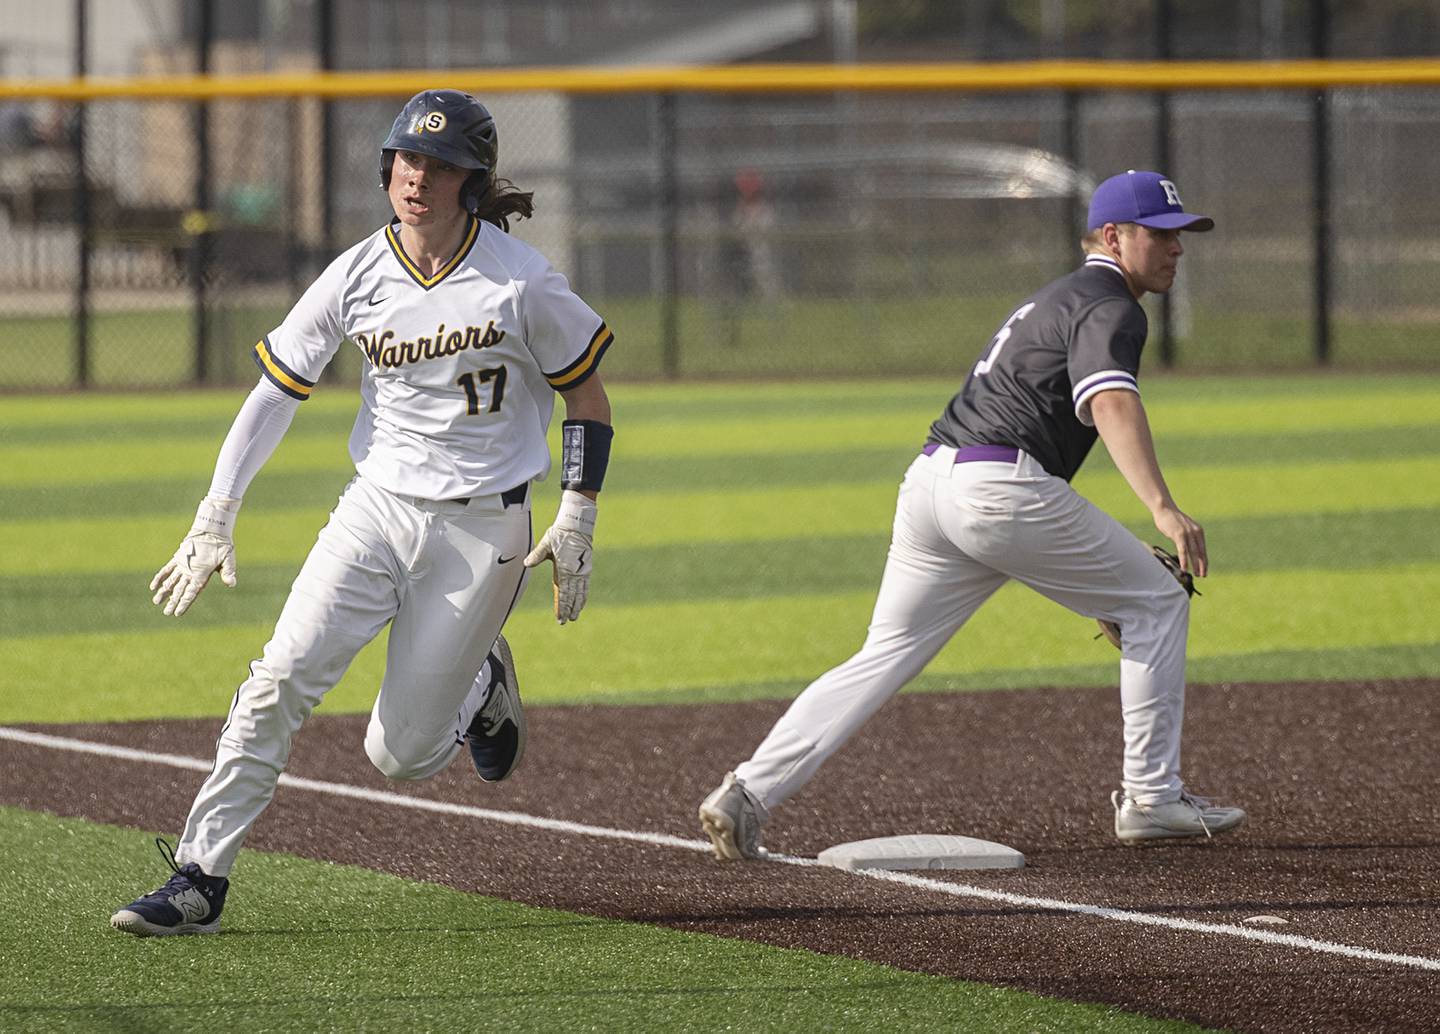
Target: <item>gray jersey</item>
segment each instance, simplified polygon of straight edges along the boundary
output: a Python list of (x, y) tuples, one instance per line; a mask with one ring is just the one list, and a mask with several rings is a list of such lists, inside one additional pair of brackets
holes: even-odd
[(1047, 472), (1068, 481), (1075, 475), (1097, 438), (1089, 410), (1090, 399), (1100, 391), (1114, 389), (1138, 391), (1137, 374), (1148, 327), (1144, 311), (1132, 295), (1118, 265), (1106, 256), (1090, 255), (1081, 268), (1045, 286), (1017, 309), (991, 340), (963, 386), (931, 427), (929, 440), (954, 447), (985, 444), (1017, 447), (1035, 458)]

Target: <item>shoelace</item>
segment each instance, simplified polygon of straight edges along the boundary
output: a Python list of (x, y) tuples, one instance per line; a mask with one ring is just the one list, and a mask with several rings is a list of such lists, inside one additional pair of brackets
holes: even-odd
[(1197, 817), (1208, 839), (1214, 839), (1205, 820), (1205, 810), (1211, 806), (1211, 800), (1181, 790), (1180, 801), (1192, 807), (1196, 812)]
[(163, 886), (142, 899), (163, 902), (191, 887), (198, 886), (195, 880), (178, 865), (173, 847), (161, 837), (157, 837), (155, 843), (173, 874)]
[(155, 841), (157, 848), (173, 873), (180, 874), (181, 868), (177, 862), (174, 848), (162, 837), (157, 837)]

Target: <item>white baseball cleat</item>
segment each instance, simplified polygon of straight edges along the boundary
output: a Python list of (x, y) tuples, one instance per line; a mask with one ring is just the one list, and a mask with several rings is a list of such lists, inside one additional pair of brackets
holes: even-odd
[(1155, 840), (1201, 837), (1212, 838), (1216, 835), (1237, 829), (1245, 823), (1247, 815), (1241, 808), (1212, 805), (1208, 800), (1183, 791), (1177, 801), (1143, 806), (1120, 790), (1112, 793), (1112, 803), (1115, 809), (1115, 829), (1117, 837), (1125, 844), (1134, 844)]
[(711, 839), (716, 857), (721, 860), (750, 860), (763, 858), (766, 852), (759, 845), (760, 816), (754, 801), (734, 773), (729, 771), (719, 787), (706, 798), (699, 807), (699, 815), (704, 831)]

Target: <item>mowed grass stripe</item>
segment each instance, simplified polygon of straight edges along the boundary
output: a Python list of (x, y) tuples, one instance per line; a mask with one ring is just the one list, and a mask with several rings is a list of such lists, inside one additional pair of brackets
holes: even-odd
[(1168, 392), (1155, 397), (1142, 379), (1142, 391), (1157, 438), (1169, 435), (1204, 436), (1243, 429), (1246, 433), (1286, 433), (1302, 428), (1333, 431), (1383, 427), (1418, 427), (1440, 420), (1440, 379), (1420, 377), (1415, 384), (1383, 390), (1359, 390), (1335, 397), (1293, 396), (1285, 392), (1257, 397), (1224, 398), (1193, 401), (1172, 397)]
[[(778, 415), (826, 418), (855, 412), (928, 414), (938, 409), (959, 384), (946, 379), (808, 383), (799, 387), (789, 383), (679, 385), (615, 384), (608, 388), (619, 422), (630, 428), (697, 420), (744, 425)], [(144, 440), (210, 434), (223, 435), (251, 388), (160, 394), (7, 397), (0, 421), (0, 446), (90, 441), (112, 436)], [(291, 434), (346, 433), (354, 420), (359, 400), (355, 386), (322, 384), (301, 407)]]
[[(1187, 663), (1187, 679), (1190, 684), (1252, 682), (1290, 683), (1299, 680), (1339, 680), (1389, 678), (1432, 677), (1440, 667), (1440, 640), (1415, 644), (1328, 649), (1274, 650), (1230, 654), (1222, 653), (1190, 658)], [(1118, 685), (1118, 664), (1113, 657), (1106, 663), (1086, 666), (1037, 668), (1022, 672), (996, 670), (958, 675), (923, 675), (910, 687), (918, 691), (981, 690), (1046, 686)]]
[[(1244, 421), (1229, 426), (1255, 426), (1252, 410), (1266, 410), (1275, 428), (1328, 424), (1342, 410), (1363, 425), (1388, 420), (1420, 421), (1426, 411), (1433, 416), (1440, 391), (1440, 375), (1429, 373), (1382, 374), (1354, 372), (1235, 376), (1174, 375), (1147, 364), (1141, 375), (1147, 401), (1177, 413), (1176, 424), (1204, 430), (1220, 426), (1237, 413), (1216, 406), (1239, 406)], [(794, 382), (712, 380), (672, 384), (614, 382), (608, 387), (613, 400), (627, 421), (673, 423), (687, 419), (748, 421), (783, 413), (822, 417), (857, 411), (938, 410), (962, 383), (970, 365), (961, 356), (951, 376)], [(227, 425), (254, 381), (231, 387), (158, 392), (13, 395), (5, 399), (0, 426), (0, 443), (31, 430), (62, 436), (85, 425), (122, 429), (129, 423), (138, 430), (177, 420), (188, 426)], [(353, 418), (357, 403), (355, 385), (323, 383), (302, 409), (304, 420)], [(1382, 410), (1395, 410), (1385, 418), (1363, 413), (1378, 402)]]
[[(8, 518), (51, 519), (86, 517), (114, 513), (134, 517), (156, 515), (184, 522), (208, 490), (212, 475), (191, 472), (175, 477), (158, 471), (153, 477), (107, 483), (0, 487), (0, 514)], [(243, 511), (246, 522), (264, 520), (267, 511), (306, 508), (323, 515), (330, 510), (355, 471), (334, 468), (323, 471), (294, 471), (266, 470), (252, 483), (245, 496)]]
[[(745, 419), (769, 416), (778, 412), (831, 415), (838, 411), (890, 411), (907, 408), (935, 414), (962, 385), (972, 362), (982, 354), (978, 345), (971, 360), (959, 354), (951, 376), (913, 376), (900, 380), (865, 379), (796, 383), (788, 381), (752, 382), (699, 381), (675, 384), (621, 384), (612, 392), (629, 420), (674, 422), (686, 419), (721, 417)], [(1184, 423), (1202, 430), (1214, 425), (1203, 417), (1216, 403), (1259, 408), (1277, 400), (1303, 402), (1300, 413), (1313, 411), (1316, 406), (1352, 409), (1345, 400), (1386, 398), (1434, 409), (1434, 396), (1440, 392), (1440, 375), (1423, 373), (1403, 374), (1343, 373), (1258, 374), (1246, 376), (1171, 374), (1150, 363), (1140, 373), (1146, 402), (1185, 413)]]
[[(606, 500), (637, 492), (683, 492), (702, 486), (712, 489), (810, 485), (888, 475), (898, 479), (919, 450), (912, 444), (824, 451), (796, 451), (760, 456), (720, 455), (688, 458), (631, 456), (616, 460), (607, 479)], [(1175, 492), (1184, 493), (1189, 468), (1232, 457), (1250, 467), (1407, 457), (1424, 458), (1440, 465), (1440, 424), (1434, 426), (1361, 431), (1180, 439), (1162, 443), (1160, 455)], [(131, 516), (172, 513), (198, 499), (209, 488), (209, 468), (169, 476), (154, 470), (121, 480), (62, 484), (0, 485), (0, 515), (29, 518), (61, 518), (119, 511)], [(266, 469), (253, 483), (244, 500), (247, 517), (271, 509), (310, 505), (328, 510), (353, 471), (348, 462), (327, 465), (320, 469)], [(1095, 447), (1081, 477), (1087, 479), (1114, 469), (1103, 446)]]
[[(1186, 678), (1191, 685), (1210, 683), (1288, 683), (1298, 680), (1357, 680), (1432, 677), (1440, 667), (1440, 641), (1407, 646), (1359, 647), (1330, 650), (1279, 650), (1189, 659)], [(1088, 664), (1020, 669), (995, 669), (964, 673), (924, 672), (909, 683), (904, 692), (969, 692), (1064, 687), (1118, 686), (1118, 654)], [(795, 696), (807, 683), (808, 679), (697, 686), (665, 692), (666, 703), (712, 703), (746, 699), (784, 699)], [(620, 692), (612, 700), (616, 703), (653, 703), (655, 694)]]
[[(798, 528), (814, 536), (856, 535), (890, 528), (899, 472), (883, 481), (660, 493), (620, 493), (604, 498), (596, 539), (597, 549), (658, 546), (702, 542), (757, 542), (793, 535)], [(1435, 462), (1428, 458), (1300, 464), (1271, 468), (1236, 465), (1188, 468), (1173, 480), (1180, 504), (1204, 522), (1229, 517), (1366, 512), (1440, 507), (1440, 478), (1434, 477)], [(41, 519), (0, 521), (0, 538), (8, 547), (0, 556), (0, 576), (133, 570), (142, 558), (167, 558), (186, 529), (189, 513), (166, 516)], [(254, 520), (243, 510), (235, 532), (242, 559), (261, 564), (288, 563), (313, 542), (325, 509), (274, 510)], [(1123, 520), (1141, 521), (1145, 514), (1118, 472), (1084, 474), (1076, 486), (1099, 506)], [(553, 498), (543, 493), (535, 500), (536, 522), (543, 527), (553, 510)]]
[[(1203, 523), (1225, 518), (1348, 513), (1440, 507), (1440, 478), (1435, 478), (1436, 460), (1429, 456), (1390, 459), (1297, 462), (1273, 467), (1239, 463), (1167, 468), (1167, 479), (1181, 507)], [(1120, 520), (1139, 520), (1147, 515), (1135, 495), (1119, 473), (1109, 466), (1082, 472), (1075, 481), (1077, 491)]]
[[(669, 427), (639, 428), (618, 423), (614, 462), (616, 477), (647, 484), (642, 478), (658, 476), (661, 484), (687, 478), (695, 485), (711, 467), (724, 474), (758, 461), (794, 465), (797, 457), (813, 457), (819, 462), (862, 471), (878, 456), (911, 456), (923, 445), (935, 414), (838, 418), (830, 421), (801, 418), (767, 421), (758, 426)], [(141, 480), (159, 471), (183, 471), (209, 476), (226, 429), (221, 426), (203, 434), (104, 438), (0, 447), (0, 490), (73, 485), (83, 486)], [(1166, 465), (1186, 465), (1226, 457), (1271, 464), (1320, 457), (1339, 458), (1440, 451), (1440, 417), (1424, 421), (1313, 431), (1300, 424), (1269, 434), (1217, 434), (1218, 426), (1203, 434), (1177, 435), (1157, 428), (1160, 456)], [(267, 465), (266, 471), (328, 473), (349, 468), (348, 426), (290, 432)], [(552, 455), (558, 451), (558, 435), (552, 435)], [(1095, 458), (1104, 455), (1103, 445), (1096, 445)]]
[[(19, 446), (0, 449), (0, 486), (27, 488), (70, 485), (105, 484), (143, 480), (152, 475), (183, 471), (203, 476), (207, 486), (225, 433), (203, 437), (121, 438), (108, 436), (89, 442)], [(328, 472), (350, 467), (346, 435), (300, 435), (286, 438), (267, 463), (266, 470)]]
[[(76, 411), (73, 419), (51, 424), (11, 424), (0, 419), (0, 450), (41, 446), (91, 446), (107, 440), (122, 440), (150, 447), (147, 443), (159, 440), (209, 440), (218, 445), (233, 422), (244, 399), (243, 395), (215, 402), (207, 414), (171, 413), (168, 401), (155, 399), (144, 414), (111, 421), (97, 415)], [(301, 407), (286, 438), (306, 436), (346, 436), (353, 425), (359, 398), (353, 396), (345, 407)]]
[[(798, 591), (833, 593), (873, 590), (878, 586), (888, 544), (888, 534), (876, 532), (861, 535), (771, 539), (754, 542), (714, 542), (606, 549), (591, 586), (594, 607), (666, 601), (729, 600), (791, 595)], [(1420, 510), (1228, 519), (1209, 523), (1206, 530), (1215, 583), (1220, 586), (1229, 575), (1261, 571), (1292, 571), (1303, 580), (1311, 569), (1345, 570), (1382, 567), (1389, 563), (1433, 554), (1434, 511)], [(83, 631), (156, 631), (168, 623), (148, 602), (150, 569), (46, 576), (13, 576), (0, 579), (0, 640)], [(215, 584), (183, 620), (188, 627), (274, 621), (304, 557), (299, 551), (286, 564), (241, 563), (241, 586), (234, 592)], [(545, 609), (551, 605), (543, 573), (521, 602), (522, 609)], [(1159, 541), (1153, 527), (1131, 527), (1143, 540)]]
[[(654, 420), (632, 422), (625, 436), (625, 447), (636, 455), (705, 455), (740, 452), (759, 454), (822, 443), (839, 448), (884, 442), (923, 442), (926, 430), (963, 381), (963, 377), (907, 408), (872, 410), (858, 391), (848, 409), (824, 414), (792, 412), (781, 402), (778, 413), (755, 413), (738, 422), (734, 416), (702, 417), (677, 409)], [(1321, 427), (1333, 431), (1385, 428), (1421, 427), (1440, 421), (1440, 379), (1424, 382), (1420, 385), (1397, 386), (1335, 397), (1296, 397), (1279, 392), (1262, 400), (1220, 398), (1193, 402), (1181, 392), (1165, 392), (1147, 400), (1158, 436), (1207, 437), (1243, 429), (1248, 433), (1284, 433)], [(623, 397), (616, 402), (617, 427), (624, 429)]]
[(69, 428), (88, 426), (96, 430), (124, 425), (130, 422), (149, 424), (179, 420), (212, 418), (230, 407), (230, 417), (250, 390), (249, 386), (242, 388), (191, 390), (180, 389), (161, 393), (98, 393), (14, 395), (5, 398), (0, 426), (6, 435), (29, 429), (48, 430), (59, 434)]
[[(625, 494), (689, 491), (701, 485), (710, 488), (753, 488), (757, 486), (814, 484), (842, 481), (852, 477), (871, 478), (878, 472), (893, 472), (896, 482), (919, 448), (888, 448), (847, 452), (782, 454), (760, 458), (723, 456), (681, 461), (670, 459), (630, 459), (614, 462), (606, 481), (605, 502)], [(122, 512), (130, 516), (177, 513), (197, 502), (209, 487), (210, 471), (167, 476), (160, 472), (123, 481), (58, 485), (0, 486), (0, 515), (29, 518), (85, 516), (101, 512)], [(244, 512), (247, 516), (305, 505), (328, 511), (355, 471), (348, 464), (320, 470), (264, 469), (245, 494)], [(553, 498), (556, 491), (554, 475), (535, 490)]]
[[(668, 418), (625, 422), (622, 387), (616, 398), (617, 458), (750, 456), (871, 450), (884, 446), (918, 449), (949, 393), (940, 394), (930, 404), (868, 410), (857, 392), (854, 406), (825, 414), (788, 411), (751, 416), (697, 417), (675, 412)], [(1208, 439), (1243, 428), (1248, 433), (1294, 434), (1322, 427), (1329, 433), (1384, 429), (1431, 428), (1440, 421), (1440, 386), (1361, 393), (1354, 396), (1316, 399), (1274, 396), (1261, 405), (1250, 399), (1205, 402), (1157, 401), (1150, 412), (1158, 437), (1179, 447), (1188, 438)], [(0, 486), (109, 482), (141, 477), (156, 469), (208, 471), (238, 401), (231, 399), (225, 417), (202, 434), (192, 429), (163, 436), (148, 430), (128, 435), (123, 424), (94, 424), (95, 417), (77, 411), (77, 419), (96, 428), (91, 437), (56, 441), (24, 441), (0, 444)], [(270, 465), (279, 470), (321, 470), (346, 463), (345, 438), (356, 402), (344, 399), (345, 424), (335, 422), (336, 408), (323, 411), (314, 425), (305, 407)], [(154, 410), (145, 416), (147, 428), (154, 428)]]
[[(638, 459), (664, 457), (678, 464), (695, 458), (780, 455), (796, 452), (841, 452), (890, 445), (917, 452), (925, 441), (930, 420), (911, 413), (895, 415), (856, 414), (826, 419), (794, 417), (774, 418), (744, 427), (731, 421), (645, 427), (627, 426), (617, 417), (616, 467), (622, 456)], [(124, 481), (143, 477), (156, 469), (206, 471), (213, 467), (224, 431), (207, 439), (185, 436), (127, 438), (110, 435), (98, 440), (0, 447), (0, 486), (17, 486)], [(326, 471), (349, 464), (346, 433), (331, 435), (298, 434), (283, 441), (266, 467), (282, 470)], [(551, 440), (552, 455), (558, 443), (558, 423)]]
[[(874, 600), (873, 591), (710, 601), (671, 601), (587, 608), (580, 621), (560, 628), (547, 609), (526, 607), (511, 617), (507, 629), (531, 702), (604, 701), (641, 694), (660, 700), (707, 685), (809, 680), (850, 655), (862, 642)], [(271, 632), (270, 621), (209, 628), (157, 621), (158, 630), (27, 637), (6, 642), (7, 680), (21, 690), (0, 700), (0, 721), (67, 721), (224, 714), (233, 690)], [(1192, 612), (1189, 656), (1194, 659), (1287, 651), (1424, 646), (1437, 638), (1431, 615), (1440, 612), (1440, 563), (1306, 574), (1301, 594), (1293, 572), (1261, 572), (1211, 579)], [(996, 594), (930, 665), (931, 674), (1026, 670), (1113, 663), (1113, 648), (1094, 639), (1095, 625), (1013, 583)], [(344, 711), (368, 710), (383, 672), (383, 637), (363, 651), (323, 706)], [(74, 694), (25, 692), (25, 687), (79, 686)], [(1364, 606), (1338, 608), (1335, 600), (1365, 601)]]

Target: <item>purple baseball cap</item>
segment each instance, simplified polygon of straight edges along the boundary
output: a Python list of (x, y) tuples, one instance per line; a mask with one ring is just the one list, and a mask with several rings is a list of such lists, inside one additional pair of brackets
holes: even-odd
[(1121, 223), (1130, 222), (1158, 229), (1178, 229), (1194, 231), (1208, 231), (1214, 228), (1214, 221), (1209, 217), (1185, 213), (1175, 184), (1157, 172), (1129, 170), (1125, 173), (1110, 177), (1098, 185), (1089, 206), (1088, 229), (1095, 230), (1107, 223)]

